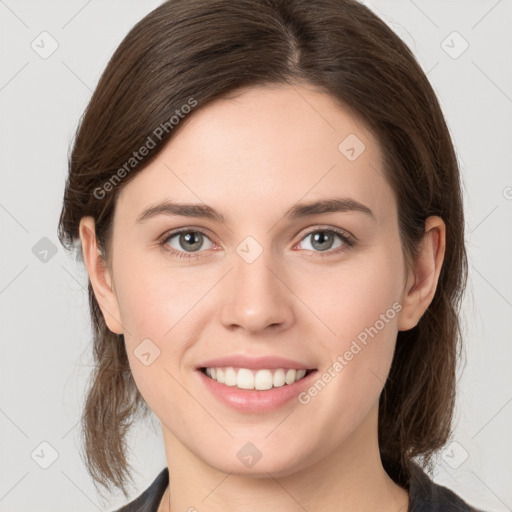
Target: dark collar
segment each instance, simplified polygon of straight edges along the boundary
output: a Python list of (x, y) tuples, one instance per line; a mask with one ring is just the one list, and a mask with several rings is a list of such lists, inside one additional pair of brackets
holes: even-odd
[[(409, 494), (410, 499), (408, 512), (483, 512), (470, 506), (451, 490), (432, 481), (422, 468), (414, 464), (411, 476)], [(123, 507), (113, 512), (156, 512), (169, 481), (168, 467), (165, 467), (157, 476), (150, 486), (134, 500)]]
[(411, 473), (409, 495), (409, 507), (407, 512), (482, 512), (472, 507), (451, 490), (441, 485), (434, 483), (420, 466), (413, 464)]

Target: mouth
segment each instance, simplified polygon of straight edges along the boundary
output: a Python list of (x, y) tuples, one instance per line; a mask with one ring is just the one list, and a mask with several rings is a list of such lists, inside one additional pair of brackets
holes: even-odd
[(265, 391), (292, 385), (306, 378), (317, 369), (291, 368), (271, 368), (253, 369), (228, 366), (230, 367), (202, 367), (198, 368), (206, 377), (220, 384), (242, 390)]
[(244, 414), (263, 414), (271, 412), (292, 403), (306, 389), (314, 382), (317, 369), (280, 367), (267, 368), (261, 365), (257, 368), (249, 368), (237, 366), (209, 366), (198, 367), (194, 373), (199, 376), (198, 384), (220, 403), (234, 410)]

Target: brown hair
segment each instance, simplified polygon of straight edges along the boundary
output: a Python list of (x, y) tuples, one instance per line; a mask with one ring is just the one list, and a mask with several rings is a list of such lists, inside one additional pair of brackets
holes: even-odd
[[(353, 0), (170, 0), (158, 7), (133, 27), (113, 55), (101, 77), (78, 128), (69, 161), (69, 169), (59, 227), (59, 240), (69, 251), (79, 239), (78, 225), (83, 215), (95, 218), (98, 244), (109, 265), (113, 213), (120, 190), (157, 155), (184, 123), (174, 122), (193, 100), (198, 105), (189, 115), (215, 99), (226, 96), (243, 87), (305, 82), (321, 89), (358, 116), (384, 147), (384, 170), (397, 198), (401, 242), (408, 262), (419, 244), (427, 216), (438, 215), (446, 222), (446, 253), (434, 299), (416, 327), (398, 334), (393, 363), (379, 403), (379, 443), (384, 467), (394, 480), (408, 487), (413, 457), (429, 470), (434, 452), (444, 445), (450, 434), (455, 396), (456, 366), (461, 340), (458, 312), (467, 276), (462, 199), (458, 165), (450, 136), (435, 93), (411, 51), (389, 27), (366, 7)], [(107, 327), (89, 281), (88, 289), (94, 338), (95, 364), (81, 420), (86, 464), (93, 479), (109, 489), (112, 483), (126, 494), (125, 483), (130, 474), (125, 454), (127, 433), (139, 411), (147, 414), (150, 410), (137, 389), (129, 367), (123, 336), (112, 333)], [(153, 146), (143, 160), (132, 159), (133, 153), (148, 143), (150, 136)]]

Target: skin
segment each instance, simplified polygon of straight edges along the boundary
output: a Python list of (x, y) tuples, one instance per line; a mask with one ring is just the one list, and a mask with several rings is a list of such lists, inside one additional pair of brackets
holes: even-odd
[[(306, 85), (249, 88), (227, 99), (217, 100), (185, 118), (179, 131), (155, 160), (123, 188), (116, 205), (110, 270), (97, 249), (93, 218), (83, 217), (79, 232), (88, 273), (109, 329), (124, 336), (130, 364), (138, 389), (161, 423), (171, 484), (160, 503), (159, 511), (256, 511), (267, 509), (286, 511), (407, 511), (408, 493), (391, 480), (381, 465), (377, 436), (379, 397), (390, 368), (398, 331), (414, 328), (434, 296), (445, 251), (445, 225), (438, 216), (427, 219), (423, 244), (411, 267), (406, 268), (399, 236), (396, 199), (383, 174), (381, 146), (373, 135), (357, 119), (325, 93)], [(402, 308), (308, 405), (293, 400), (271, 413), (242, 414), (217, 401), (203, 386), (194, 370), (200, 361), (229, 354), (276, 355), (304, 362), (323, 373), (348, 348), (357, 335), (374, 324), (396, 302)], [(204, 203), (222, 212), (227, 222), (162, 215), (137, 224), (136, 218), (145, 208), (166, 199), (187, 203)], [(283, 213), (296, 203), (335, 197), (350, 197), (369, 207), (376, 219), (357, 211), (324, 213), (288, 221)], [(157, 243), (161, 236), (175, 228), (203, 228), (207, 236), (199, 251), (194, 252), (176, 236), (166, 243), (169, 248), (199, 256), (192, 261), (173, 256)], [(351, 248), (335, 235), (330, 255), (314, 244), (313, 233), (331, 228), (343, 229), (358, 240)], [(355, 161), (349, 161), (337, 147), (350, 134), (356, 134), (366, 148)], [(133, 352), (146, 337), (159, 347), (161, 355), (146, 367)], [(249, 264), (235, 250), (250, 234), (264, 252)], [(238, 450), (250, 440), (263, 455), (252, 468), (245, 467), (237, 457)]]

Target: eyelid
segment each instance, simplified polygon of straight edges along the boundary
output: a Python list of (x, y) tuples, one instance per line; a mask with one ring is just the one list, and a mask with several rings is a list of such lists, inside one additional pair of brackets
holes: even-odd
[[(316, 224), (303, 229), (297, 236), (301, 235), (300, 241), (306, 236), (314, 232), (322, 230), (331, 231), (342, 234), (351, 239), (357, 242), (357, 238), (351, 233), (345, 229), (327, 225)], [(186, 226), (184, 227), (167, 231), (157, 239), (161, 241), (179, 233), (188, 231), (192, 232), (197, 231), (208, 237), (212, 241), (213, 236), (205, 228), (193, 226)], [(216, 245), (218, 245), (216, 241)]]
[[(303, 241), (306, 237), (311, 235), (316, 232), (325, 231), (331, 232), (337, 234), (342, 240), (347, 247), (343, 249), (330, 250), (326, 251), (314, 251), (312, 252), (321, 257), (337, 254), (354, 246), (358, 241), (356, 237), (344, 229), (332, 226), (315, 224), (306, 228), (300, 232), (300, 239), (292, 245), (294, 247)], [(206, 229), (194, 226), (185, 226), (187, 227), (178, 228), (166, 232), (158, 238), (159, 244), (168, 252), (172, 254), (179, 254), (188, 259), (195, 259), (199, 257), (194, 252), (178, 251), (174, 249), (166, 247), (169, 239), (184, 232), (199, 232), (211, 241), (217, 248), (219, 245)], [(197, 251), (199, 254), (208, 251)]]
[(355, 242), (357, 241), (357, 238), (351, 233), (345, 229), (333, 226), (327, 225), (315, 224), (315, 225), (304, 228), (304, 230), (299, 233), (300, 237), (300, 242), (306, 236), (318, 231), (331, 231), (343, 236), (352, 241)]
[(192, 226), (188, 226), (181, 228), (176, 228), (175, 230), (171, 230), (166, 232), (158, 238), (160, 244), (164, 245), (166, 241), (170, 238), (182, 233), (191, 232), (198, 232), (202, 234), (210, 240), (213, 244), (217, 246), (219, 245), (209, 233), (208, 231), (203, 228)]

